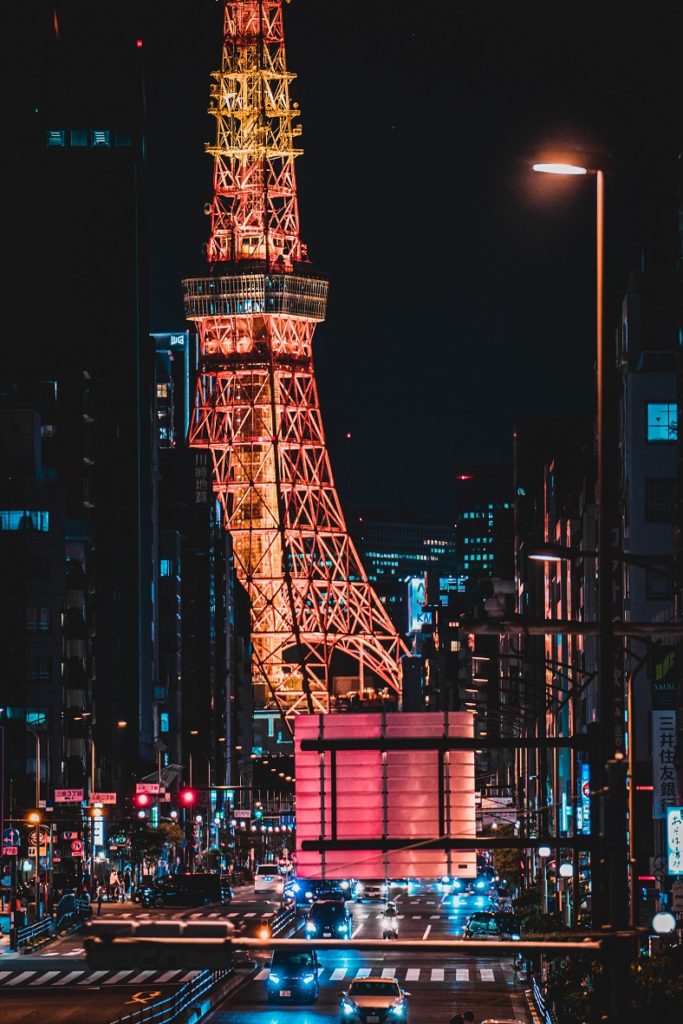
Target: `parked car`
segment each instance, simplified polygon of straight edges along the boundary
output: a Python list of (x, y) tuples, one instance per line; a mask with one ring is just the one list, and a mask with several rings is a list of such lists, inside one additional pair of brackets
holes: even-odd
[(318, 963), (316, 950), (300, 952), (275, 951), (272, 955), (269, 975), (266, 981), (266, 989), (269, 1002), (278, 1002), (285, 999), (295, 1001), (316, 1002), (319, 994)]
[(352, 931), (352, 919), (346, 903), (342, 900), (316, 900), (312, 905), (306, 918), (305, 933), (307, 938), (350, 938)]
[(410, 993), (404, 991), (395, 980), (375, 977), (353, 980), (348, 990), (342, 993), (341, 1010), (342, 1020), (361, 1021), (365, 1024), (381, 1024), (385, 1021), (405, 1021), (407, 1017), (407, 997)]
[(216, 903), (228, 904), (232, 898), (232, 889), (219, 875), (207, 873), (178, 873), (156, 881), (141, 891), (140, 897), (142, 906), (160, 908), (167, 906), (195, 906)]

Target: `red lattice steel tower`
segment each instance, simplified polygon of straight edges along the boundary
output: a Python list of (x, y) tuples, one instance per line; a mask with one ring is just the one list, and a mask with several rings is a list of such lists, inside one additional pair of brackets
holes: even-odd
[(214, 488), (223, 509), (225, 525), (232, 535), (237, 573), (251, 600), (255, 703), (277, 705), (284, 716), (330, 710), (331, 662), (338, 652), (352, 656), (360, 666), (361, 686), (366, 670), (400, 693), (400, 657), (406, 650), (372, 587), (347, 531), (327, 453), (312, 359), (314, 325), (324, 320), (328, 282), (313, 271), (300, 238), (294, 161), (302, 150), (296, 147), (298, 106), (290, 103), (289, 86), (294, 76), (286, 67), (281, 0), (226, 0), (221, 70), (213, 73), (209, 111), (217, 119), (216, 143), (207, 147), (215, 161), (207, 276), (184, 280), (186, 316), (197, 324), (200, 346), (200, 373), (190, 434), (190, 445), (211, 450)]

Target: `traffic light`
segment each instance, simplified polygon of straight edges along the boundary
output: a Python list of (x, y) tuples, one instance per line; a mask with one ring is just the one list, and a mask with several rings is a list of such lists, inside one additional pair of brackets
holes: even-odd
[(138, 817), (142, 818), (146, 817), (146, 811), (149, 807), (151, 802), (149, 793), (136, 793), (133, 799), (134, 805), (138, 812)]
[(190, 788), (185, 788), (179, 792), (179, 797), (181, 805), (187, 808), (192, 807), (196, 801), (197, 796), (196, 791)]
[(253, 815), (255, 819), (259, 820), (263, 818), (263, 810), (260, 808), (256, 808), (254, 811)]

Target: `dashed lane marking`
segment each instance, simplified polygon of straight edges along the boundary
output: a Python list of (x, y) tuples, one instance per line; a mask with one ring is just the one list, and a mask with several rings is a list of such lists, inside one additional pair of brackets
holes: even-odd
[(423, 941), (427, 939), (431, 930), (432, 925), (428, 925), (426, 928), (422, 938)]

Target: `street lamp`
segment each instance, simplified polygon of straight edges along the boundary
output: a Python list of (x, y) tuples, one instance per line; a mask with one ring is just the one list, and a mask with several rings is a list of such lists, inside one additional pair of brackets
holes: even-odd
[[(597, 540), (598, 611), (599, 641), (598, 661), (599, 751), (597, 767), (601, 775), (600, 783), (604, 786), (607, 780), (607, 762), (623, 755), (623, 694), (619, 695), (615, 678), (610, 539), (611, 519), (608, 501), (615, 488), (609, 486), (606, 476), (610, 463), (608, 456), (609, 438), (609, 420), (607, 414), (607, 372), (609, 349), (604, 329), (604, 180), (607, 161), (602, 157), (564, 148), (544, 151), (532, 164), (534, 171), (561, 175), (594, 175), (596, 180), (596, 372), (597, 410), (597, 463), (596, 500), (598, 507)], [(600, 857), (592, 856), (594, 926), (609, 922), (616, 928), (626, 923), (620, 875), (626, 864), (626, 852), (620, 858), (613, 849), (612, 861), (605, 872)], [(607, 892), (607, 902), (603, 904), (602, 893)]]

